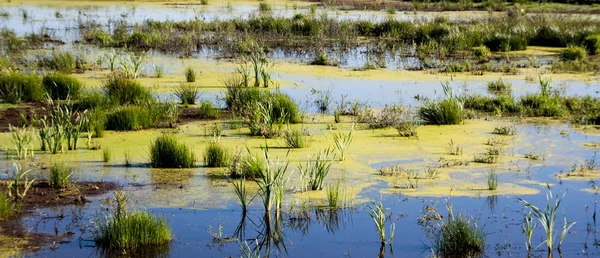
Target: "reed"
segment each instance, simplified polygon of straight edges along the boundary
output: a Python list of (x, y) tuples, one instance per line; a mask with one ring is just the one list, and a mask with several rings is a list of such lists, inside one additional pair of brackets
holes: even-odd
[(321, 190), (323, 187), (323, 183), (328, 174), (329, 174), (334, 156), (330, 149), (321, 150), (316, 154), (309, 158), (309, 160), (304, 163), (298, 163), (298, 169), (303, 179), (307, 184), (303, 186), (311, 190)]
[(336, 132), (332, 131), (333, 137), (333, 141), (335, 149), (338, 155), (340, 161), (344, 161), (346, 156), (346, 153), (352, 142), (353, 141), (354, 125), (353, 125), (351, 129), (347, 134), (343, 134), (342, 132)]

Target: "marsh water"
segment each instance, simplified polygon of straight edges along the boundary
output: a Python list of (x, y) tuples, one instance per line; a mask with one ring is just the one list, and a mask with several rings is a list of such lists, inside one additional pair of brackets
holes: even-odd
[[(73, 180), (117, 182), (128, 195), (130, 208), (147, 210), (167, 217), (175, 239), (167, 247), (138, 254), (117, 254), (150, 257), (239, 257), (247, 246), (260, 246), (263, 254), (296, 257), (375, 257), (429, 257), (433, 240), (432, 230), (439, 222), (426, 216), (428, 211), (436, 211), (446, 218), (448, 204), (454, 213), (465, 213), (474, 217), (487, 235), (485, 256), (527, 257), (522, 226), (526, 209), (517, 197), (544, 207), (549, 185), (555, 196), (566, 194), (560, 208), (556, 230), (561, 231), (563, 216), (576, 223), (565, 238), (562, 248), (562, 257), (600, 257), (600, 232), (596, 219), (598, 196), (598, 176), (575, 178), (562, 176), (574, 166), (600, 159), (596, 155), (600, 142), (600, 135), (595, 128), (574, 125), (562, 120), (483, 117), (466, 121), (460, 126), (419, 126), (419, 138), (400, 138), (394, 129), (370, 130), (359, 126), (346, 161), (334, 163), (328, 182), (338, 181), (355, 192), (352, 208), (330, 209), (325, 207), (325, 192), (304, 193), (298, 192), (300, 174), (292, 170), (286, 194), (283, 214), (265, 219), (257, 196), (245, 216), (241, 211), (229, 178), (219, 169), (200, 167), (180, 170), (151, 169), (147, 164), (150, 140), (166, 131), (157, 129), (134, 132), (109, 132), (101, 139), (103, 147), (111, 150), (114, 159), (107, 163), (101, 161), (102, 150), (83, 149), (59, 155), (36, 153), (37, 164), (65, 162), (74, 168)], [(258, 152), (263, 145), (269, 145), (274, 156), (289, 159), (291, 170), (320, 149), (330, 146), (331, 132), (326, 125), (333, 122), (331, 115), (318, 114), (312, 103), (311, 89), (330, 91), (335, 100), (345, 94), (347, 100), (357, 100), (378, 108), (393, 104), (414, 107), (420, 105), (415, 96), (435, 98), (441, 95), (440, 81), (448, 80), (457, 92), (488, 94), (486, 83), (498, 77), (467, 77), (414, 80), (403, 78), (403, 72), (384, 78), (365, 77), (363, 73), (348, 71), (349, 76), (338, 76), (301, 72), (280, 70), (274, 71), (274, 79), (281, 82), (281, 91), (291, 96), (307, 114), (302, 127), (311, 132), (310, 148), (288, 150), (281, 139), (265, 139), (247, 136), (247, 130), (225, 127), (222, 142), (231, 149), (246, 148)], [(107, 4), (98, 6), (10, 5), (1, 7), (11, 13), (0, 25), (16, 30), (19, 35), (48, 28), (68, 43), (78, 38), (77, 19), (100, 19), (99, 22), (122, 18), (140, 21), (147, 19), (226, 19), (243, 16), (257, 7), (237, 4), (230, 11), (225, 5), (212, 7), (142, 4), (134, 6)], [(92, 233), (98, 222), (109, 214), (112, 193), (89, 198), (88, 204), (35, 209), (19, 219), (23, 229), (28, 232), (63, 236), (62, 240), (47, 245), (26, 256), (77, 257), (115, 256), (95, 248)], [(378, 175), (377, 170), (384, 166), (399, 164), (414, 168), (441, 165), (440, 158), (469, 161), (486, 150), (484, 142), (493, 137), (500, 137), (507, 142), (500, 164), (488, 165), (470, 163), (466, 166), (440, 167), (441, 178), (419, 182), (418, 189), (406, 189), (398, 178)], [(396, 229), (393, 244), (382, 247), (367, 207), (371, 200), (382, 200)], [(591, 76), (584, 79), (555, 75), (552, 85), (568, 96), (600, 96), (597, 78)], [(171, 130), (200, 156), (209, 141), (206, 131), (213, 122), (196, 121)], [(168, 82), (177, 81), (173, 77), (182, 73), (184, 66), (177, 58), (155, 53), (150, 62), (165, 62)], [(539, 91), (538, 82), (526, 80), (522, 75), (505, 78), (512, 84), (514, 97)], [(498, 125), (515, 125), (516, 136), (494, 136), (490, 133)], [(382, 13), (337, 13), (342, 20), (366, 16), (379, 20), (386, 16)], [(450, 156), (446, 150), (450, 139), (465, 147), (463, 156)], [(487, 174), (493, 168), (498, 174), (498, 191), (487, 190)], [(222, 95), (223, 87), (207, 87), (202, 98), (216, 100)], [(544, 240), (543, 230), (538, 225), (532, 239), (535, 248)], [(173, 93), (163, 89), (155, 93), (161, 100), (174, 100)], [(208, 54), (196, 57), (188, 62), (217, 62)], [(338, 129), (348, 131), (353, 125), (352, 118), (344, 118)], [(12, 169), (3, 149), (0, 154), (3, 171)], [(547, 257), (546, 249), (542, 245), (531, 254), (535, 257)], [(290, 17), (294, 10), (281, 7), (273, 12)], [(541, 154), (543, 159), (535, 160), (523, 158), (529, 151)], [(0, 137), (1, 145), (10, 146), (10, 135), (4, 132)], [(133, 167), (125, 167), (124, 153), (132, 154)], [(226, 73), (235, 69), (232, 64), (211, 70)], [(427, 14), (396, 14), (407, 19), (415, 19)], [(91, 55), (99, 55), (96, 47), (84, 46)], [(22, 9), (32, 15), (26, 22), (19, 13)], [(92, 85), (99, 77), (82, 75)], [(216, 235), (233, 241), (215, 241)], [(63, 18), (56, 18), (55, 11), (60, 10)], [(41, 170), (34, 175), (45, 176)], [(481, 17), (488, 13), (474, 13)]]

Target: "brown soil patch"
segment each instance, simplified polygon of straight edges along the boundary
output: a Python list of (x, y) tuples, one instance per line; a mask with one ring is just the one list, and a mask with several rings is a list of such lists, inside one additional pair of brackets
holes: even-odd
[(39, 116), (48, 115), (48, 112), (44, 109), (45, 105), (41, 102), (30, 102), (25, 104), (27, 106), (21, 106), (7, 109), (3, 111), (0, 111), (0, 132), (9, 132), (9, 125), (17, 126), (21, 125), (22, 121), (22, 115), (29, 120), (34, 113)]
[[(67, 188), (61, 189), (56, 189), (50, 186), (47, 181), (37, 181), (29, 190), (24, 198), (21, 202), (25, 209), (32, 207), (44, 207), (60, 205), (77, 204), (82, 204), (87, 202), (86, 196), (90, 196), (102, 194), (115, 189), (118, 187), (116, 183), (100, 182), (81, 182), (71, 183)], [(6, 191), (8, 181), (2, 180), (0, 183), (0, 188), (2, 191)]]

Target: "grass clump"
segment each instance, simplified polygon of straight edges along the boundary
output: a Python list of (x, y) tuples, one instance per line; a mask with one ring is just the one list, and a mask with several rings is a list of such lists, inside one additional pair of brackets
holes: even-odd
[(42, 84), (52, 99), (56, 99), (63, 100), (69, 98), (73, 98), (75, 99), (79, 97), (80, 92), (83, 87), (82, 83), (77, 79), (69, 75), (58, 73), (51, 73), (44, 76), (42, 80)]
[(219, 114), (218, 110), (214, 107), (213, 103), (207, 100), (203, 101), (198, 104), (198, 117), (202, 119), (214, 119), (218, 118)]
[(117, 199), (117, 207), (113, 213), (112, 217), (107, 219), (101, 223), (94, 237), (95, 243), (102, 248), (116, 250), (134, 250), (140, 248), (144, 248), (168, 244), (171, 240), (171, 232), (167, 222), (164, 217), (157, 216), (149, 212), (139, 211), (128, 212), (125, 210), (124, 197), (121, 200)]
[(131, 104), (133, 105), (142, 104), (152, 100), (152, 95), (149, 90), (145, 89), (138, 81), (126, 77), (121, 75), (111, 75), (106, 81), (103, 86), (103, 90), (106, 96), (114, 103), (120, 105), (124, 105)]
[(191, 149), (186, 145), (177, 141), (174, 135), (162, 135), (155, 139), (155, 140), (150, 147), (150, 153), (151, 157), (150, 164), (152, 168), (191, 168), (194, 166), (195, 156)]
[(183, 83), (181, 83), (176, 89), (174, 94), (181, 102), (181, 104), (186, 105), (194, 105), (196, 102), (201, 93), (199, 89), (194, 85)]
[(210, 143), (207, 147), (204, 154), (204, 160), (207, 167), (227, 167), (230, 163), (230, 154), (228, 149), (218, 143)]
[(568, 46), (567, 48), (560, 52), (559, 56), (562, 61), (568, 61), (583, 60), (587, 58), (587, 53), (585, 48), (578, 46)]
[(69, 182), (69, 178), (71, 177), (72, 173), (71, 173), (69, 168), (68, 168), (63, 164), (55, 164), (50, 170), (49, 184), (54, 188), (58, 189), (63, 188), (67, 186)]
[(481, 46), (479, 47), (475, 47), (473, 50), (473, 54), (477, 59), (480, 62), (487, 62), (489, 61), (491, 57), (491, 53), (490, 49), (485, 46)]
[(595, 35), (590, 35), (584, 39), (584, 45), (586, 49), (588, 54), (592, 55), (596, 55), (600, 53), (600, 34), (593, 34)]
[(302, 131), (303, 130), (295, 129), (289, 129), (284, 132), (284, 138), (288, 147), (293, 148), (304, 148), (308, 146), (308, 141), (305, 137)]
[(38, 61), (38, 66), (42, 68), (46, 68), (68, 74), (73, 73), (76, 69), (81, 70), (84, 62), (81, 57), (74, 55), (69, 52), (62, 51), (53, 52), (50, 56), (41, 57)]
[(307, 189), (314, 190), (321, 190), (323, 187), (323, 182), (327, 175), (328, 175), (331, 168), (333, 155), (331, 149), (325, 149), (327, 150), (322, 150), (318, 153), (310, 158), (305, 164), (299, 163), (298, 166), (303, 182), (303, 186), (307, 187)]
[(103, 161), (106, 163), (110, 162), (112, 157), (112, 153), (110, 149), (108, 148), (104, 148), (102, 153)]
[(446, 221), (442, 221), (440, 228), (435, 237), (434, 244), (434, 248), (438, 255), (445, 257), (479, 257), (485, 248), (485, 240), (486, 236), (481, 227), (478, 226), (474, 219), (469, 218), (465, 215), (460, 214), (456, 215), (453, 215), (451, 210), (449, 210), (448, 218)]
[(35, 75), (27, 75), (15, 72), (11, 72), (4, 74), (0, 74), (0, 101), (13, 104), (19, 103), (23, 101), (31, 101), (42, 100), (44, 97), (45, 91), (42, 85), (40, 78)]
[(491, 81), (487, 83), (488, 91), (496, 94), (503, 93), (509, 93), (512, 89), (512, 84), (501, 79), (499, 79), (495, 81)]
[(185, 69), (185, 72), (186, 82), (191, 83), (196, 81), (196, 76), (197, 76), (196, 72), (193, 68), (189, 67)]
[(229, 167), (230, 176), (233, 178), (243, 178), (250, 179), (263, 177), (262, 176), (266, 166), (263, 159), (258, 158), (248, 150), (248, 152), (245, 156), (241, 151), (232, 156), (232, 158)]
[(15, 212), (15, 203), (4, 193), (0, 193), (0, 221), (7, 219), (12, 216)]
[(425, 123), (435, 125), (447, 125), (460, 124), (463, 119), (463, 108), (461, 104), (457, 101), (453, 99), (446, 99), (439, 101), (429, 101), (419, 108), (418, 112), (419, 116)]
[(498, 184), (498, 178), (495, 169), (491, 169), (488, 174), (487, 180), (488, 186), (488, 190), (497, 190)]
[(493, 134), (510, 136), (515, 135), (517, 130), (515, 126), (513, 125), (503, 125), (501, 126), (495, 127), (492, 133)]
[(146, 128), (148, 128), (154, 125), (154, 120), (153, 122), (151, 111), (147, 108), (140, 106), (127, 106), (120, 108), (107, 115), (106, 120), (105, 128), (109, 130), (124, 131), (140, 130)]

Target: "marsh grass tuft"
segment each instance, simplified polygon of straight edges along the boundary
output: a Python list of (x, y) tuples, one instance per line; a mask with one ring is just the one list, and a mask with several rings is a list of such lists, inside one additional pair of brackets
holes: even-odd
[(299, 163), (298, 165), (298, 169), (301, 175), (303, 182), (303, 186), (311, 190), (320, 190), (323, 188), (323, 184), (324, 180), (327, 176), (329, 174), (334, 156), (332, 153), (331, 149), (324, 149), (326, 150), (321, 150), (316, 154), (311, 157), (305, 164)]
[(217, 109), (214, 107), (213, 103), (207, 100), (204, 100), (198, 104), (198, 117), (202, 119), (215, 119), (219, 117), (219, 113)]
[(181, 104), (186, 105), (194, 105), (201, 94), (201, 92), (197, 86), (191, 84), (185, 83), (180, 83), (178, 87), (176, 88), (174, 93), (177, 98), (181, 101)]
[(14, 214), (16, 213), (16, 204), (4, 193), (0, 193), (0, 221), (10, 218)]
[(209, 144), (206, 148), (204, 155), (204, 161), (207, 167), (225, 167), (229, 166), (231, 154), (230, 155), (229, 150), (220, 144), (215, 142)]
[(510, 93), (512, 89), (512, 84), (501, 79), (497, 79), (499, 80), (488, 82), (487, 87), (489, 92), (491, 92), (495, 94), (501, 94)]
[(110, 149), (108, 148), (104, 148), (102, 153), (103, 161), (106, 163), (110, 162), (112, 157), (112, 153)]
[(303, 131), (299, 129), (291, 129), (291, 128), (284, 131), (284, 138), (288, 147), (293, 148), (303, 148), (308, 147), (308, 140), (304, 135)]
[(69, 182), (69, 178), (73, 175), (70, 169), (63, 164), (55, 164), (55, 165), (51, 167), (50, 171), (49, 184), (54, 188), (58, 189), (63, 188), (67, 186)]
[(44, 76), (42, 80), (43, 85), (50, 96), (54, 99), (58, 99), (63, 100), (69, 98), (75, 99), (79, 97), (80, 92), (83, 87), (82, 83), (77, 79), (69, 75), (58, 73), (51, 73)]
[(150, 147), (150, 153), (151, 157), (150, 164), (152, 168), (190, 168), (194, 167), (195, 159), (195, 155), (189, 147), (183, 143), (181, 143), (172, 135), (162, 135), (155, 139), (155, 140)]
[(492, 133), (493, 134), (501, 135), (505, 135), (509, 136), (516, 135), (516, 130), (517, 132), (516, 126), (512, 125), (504, 125), (496, 127), (495, 127)]
[(94, 234), (94, 240), (97, 245), (108, 250), (125, 250), (132, 251), (141, 248), (145, 248), (166, 245), (172, 240), (171, 231), (165, 218), (145, 211), (132, 211), (134, 212), (119, 211), (119, 213), (115, 214), (110, 218), (106, 218), (99, 226), (98, 230)]
[(254, 196), (250, 198), (248, 196), (248, 191), (247, 191), (245, 178), (241, 177), (240, 178), (237, 182), (235, 181), (232, 182), (237, 197), (240, 202), (241, 208), (242, 208), (242, 212), (245, 213), (247, 212), (247, 208), (251, 203), (256, 196)]
[(337, 132), (332, 131), (333, 136), (333, 140), (334, 146), (339, 158), (339, 161), (344, 161), (346, 156), (345, 156), (348, 149), (353, 140), (354, 128), (354, 124), (351, 129), (347, 134), (343, 134), (343, 133), (339, 131)]
[(195, 82), (196, 80), (196, 75), (197, 77), (196, 71), (191, 67), (189, 67), (185, 69), (185, 72), (186, 82), (191, 83)]
[(498, 177), (494, 167), (493, 169), (492, 169), (488, 172), (487, 181), (488, 186), (488, 190), (497, 190), (498, 184)]
[(137, 105), (145, 103), (152, 100), (152, 95), (150, 91), (145, 88), (137, 81), (118, 74), (115, 74), (108, 77), (104, 83), (102, 87), (105, 94), (113, 103), (121, 105), (125, 105), (130, 104)]
[(448, 149), (450, 154), (453, 155), (459, 156), (463, 154), (463, 146), (461, 146), (457, 144), (452, 140), (454, 139), (450, 139), (450, 141), (448, 144)]
[(478, 226), (474, 219), (469, 218), (465, 215), (460, 214), (456, 215), (452, 214), (451, 208), (449, 208), (447, 221), (442, 221), (438, 232), (436, 233), (434, 241), (434, 248), (437, 254), (446, 257), (479, 257), (485, 248), (485, 243), (486, 235), (481, 227)]
[(369, 214), (375, 224), (379, 237), (380, 241), (382, 245), (389, 244), (391, 245), (393, 241), (395, 232), (395, 223), (390, 223), (389, 230), (389, 239), (386, 238), (386, 225), (389, 221), (389, 217), (386, 213), (386, 209), (384, 206), (382, 201), (377, 202), (379, 203), (373, 202), (369, 205)]

